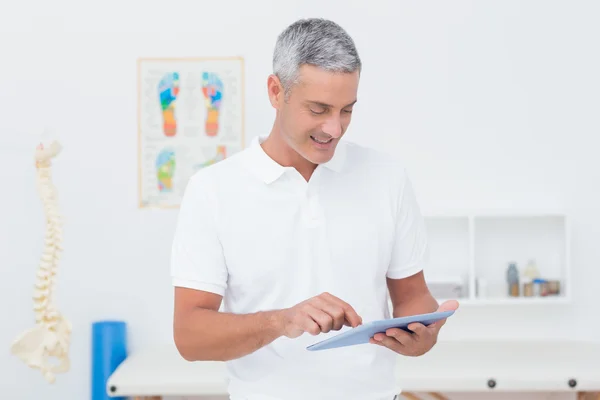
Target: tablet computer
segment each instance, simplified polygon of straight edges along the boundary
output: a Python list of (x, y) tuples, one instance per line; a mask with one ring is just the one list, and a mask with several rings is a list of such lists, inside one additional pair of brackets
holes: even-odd
[(308, 346), (307, 350), (312, 351), (329, 349), (368, 343), (371, 338), (377, 333), (385, 333), (387, 329), (394, 328), (398, 328), (410, 332), (408, 325), (416, 322), (427, 326), (438, 321), (449, 317), (454, 314), (454, 310), (449, 311), (437, 312), (375, 321), (364, 324), (341, 333), (324, 340)]

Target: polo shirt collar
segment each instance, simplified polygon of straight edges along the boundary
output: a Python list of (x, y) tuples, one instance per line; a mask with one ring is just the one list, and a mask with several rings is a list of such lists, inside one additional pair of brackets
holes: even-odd
[[(293, 167), (286, 167), (279, 164), (266, 154), (266, 153), (260, 144), (267, 138), (264, 136), (256, 136), (251, 143), (251, 153), (252, 157), (251, 161), (256, 172), (263, 181), (268, 184), (273, 182), (283, 175), (283, 173), (287, 170), (293, 169)], [(337, 172), (341, 172), (343, 168), (346, 156), (346, 147), (344, 141), (340, 141), (336, 147), (336, 150), (332, 159), (327, 162), (318, 166)]]

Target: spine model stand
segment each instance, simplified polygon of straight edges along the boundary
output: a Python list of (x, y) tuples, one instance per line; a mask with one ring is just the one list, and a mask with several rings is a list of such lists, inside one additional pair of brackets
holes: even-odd
[(37, 187), (42, 201), (47, 224), (45, 236), (43, 253), (36, 277), (33, 299), (34, 303), (34, 312), (36, 325), (20, 334), (13, 343), (11, 347), (11, 352), (18, 357), (31, 368), (39, 369), (50, 384), (55, 382), (55, 374), (67, 372), (70, 368), (69, 351), (72, 325), (56, 310), (53, 299), (58, 263), (62, 249), (62, 238), (61, 217), (58, 210), (56, 190), (52, 182), (51, 169), (51, 159), (57, 156), (62, 149), (61, 145), (55, 141), (45, 148), (41, 143), (36, 149), (35, 154), (37, 177)]

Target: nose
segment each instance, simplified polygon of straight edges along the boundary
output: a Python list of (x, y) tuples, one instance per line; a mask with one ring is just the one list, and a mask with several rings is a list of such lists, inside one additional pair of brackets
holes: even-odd
[(333, 116), (326, 121), (322, 128), (322, 131), (327, 134), (336, 139), (340, 137), (343, 131), (343, 129), (340, 118)]

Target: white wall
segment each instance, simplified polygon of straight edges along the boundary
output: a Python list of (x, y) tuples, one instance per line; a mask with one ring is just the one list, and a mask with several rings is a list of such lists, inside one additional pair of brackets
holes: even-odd
[[(90, 349), (90, 322), (108, 317), (128, 320), (132, 348), (171, 341), (172, 290), (169, 279), (169, 248), (177, 211), (139, 211), (137, 207), (136, 57), (242, 55), (246, 60), (246, 130), (248, 139), (270, 130), (273, 114), (264, 92), (276, 34), (298, 17), (322, 16), (334, 19), (348, 29), (357, 42), (365, 67), (349, 138), (404, 156), (413, 178), (423, 209), (560, 207), (573, 217), (573, 305), (552, 307), (465, 307), (447, 327), (445, 337), (550, 337), (599, 339), (600, 323), (588, 315), (597, 313), (597, 292), (600, 280), (600, 207), (598, 149), (600, 130), (600, 54), (598, 50), (600, 4), (590, 1), (431, 1), (427, 2), (302, 0), (298, 1), (102, 1), (85, 9), (80, 1), (33, 1), (5, 2), (0, 9), (0, 111), (1, 131), (0, 264), (5, 275), (0, 282), (0, 341), (5, 350), (0, 359), (0, 389), (12, 399), (89, 399)], [(54, 164), (55, 182), (60, 193), (60, 206), (66, 217), (64, 258), (59, 269), (58, 308), (73, 322), (72, 371), (48, 386), (39, 375), (8, 354), (8, 347), (17, 334), (32, 325), (31, 292), (41, 248), (43, 217), (34, 182), (33, 151), (45, 126), (50, 127), (65, 149)]]

